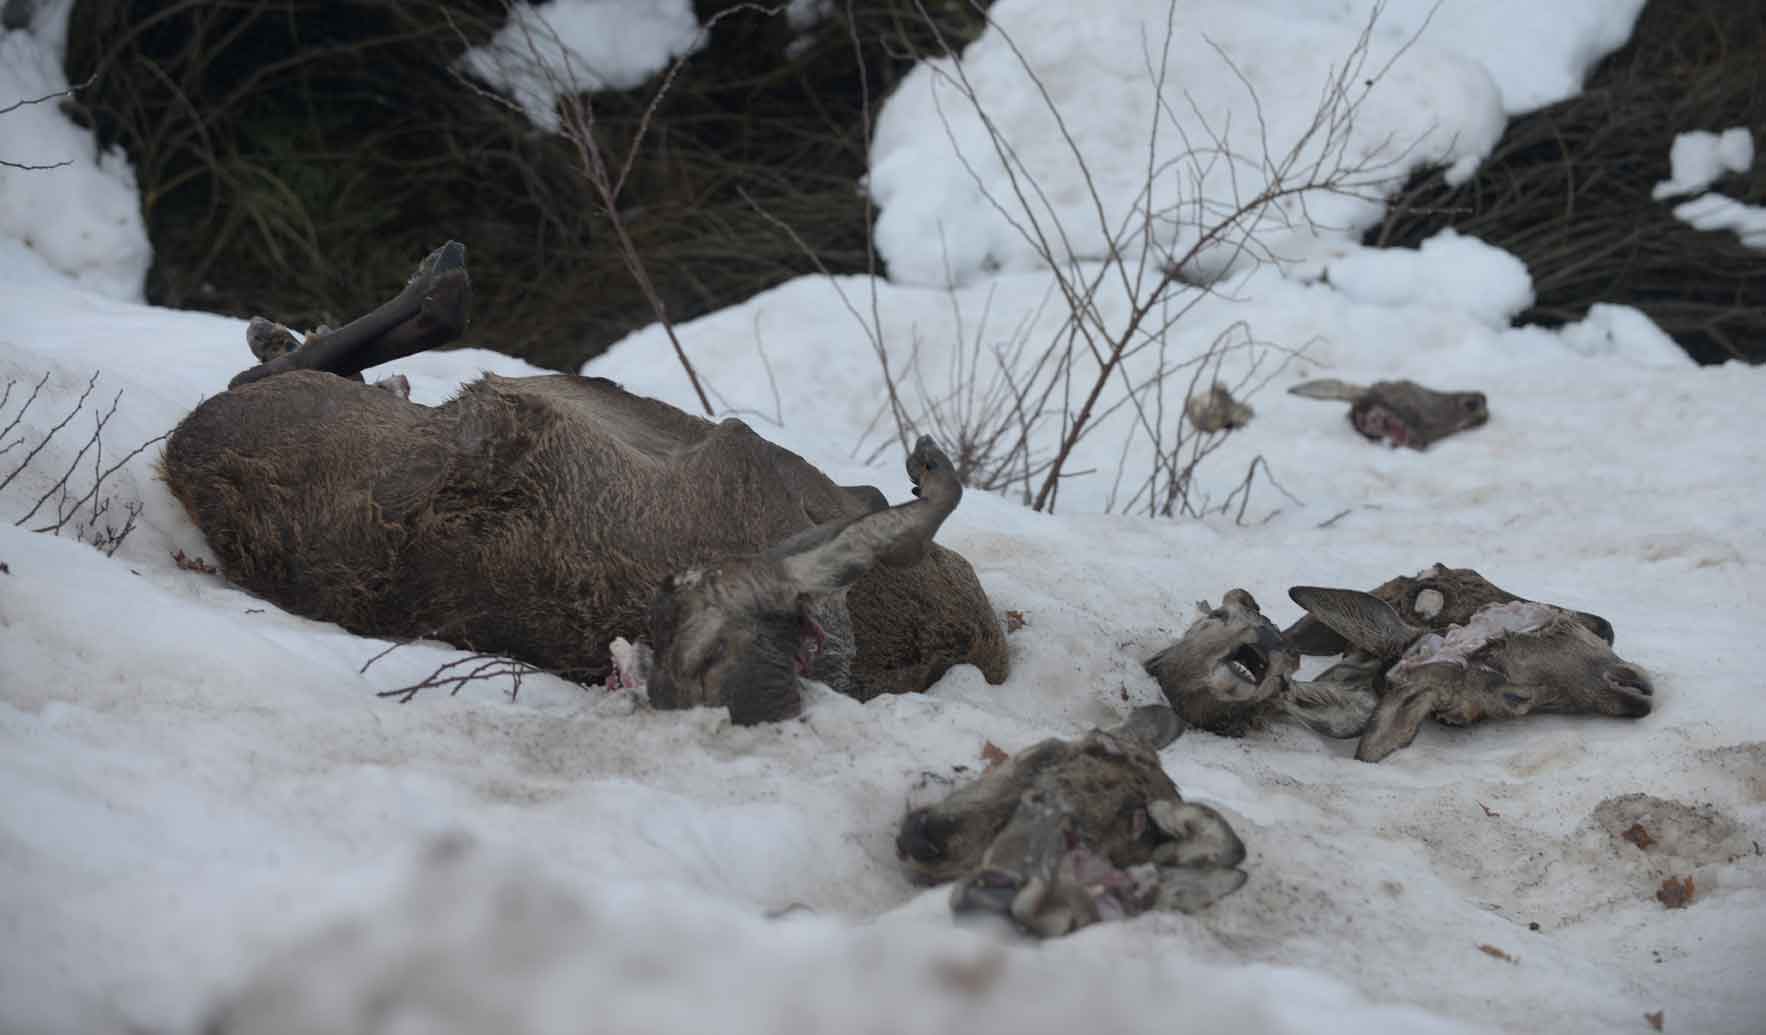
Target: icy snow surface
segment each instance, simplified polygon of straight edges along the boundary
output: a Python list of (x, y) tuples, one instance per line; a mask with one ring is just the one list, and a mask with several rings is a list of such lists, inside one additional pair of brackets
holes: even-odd
[[(1206, 462), (1195, 492), (1216, 512), (1187, 522), (1123, 514), (1152, 455), (1134, 407), (1118, 406), (1074, 455), (1054, 517), (972, 491), (939, 536), (973, 562), (996, 608), (1024, 613), (1004, 685), (959, 668), (926, 693), (857, 703), (811, 686), (802, 721), (739, 730), (717, 711), (650, 712), (629, 695), (530, 677), (514, 702), (495, 684), (398, 705), (374, 697), (461, 655), (435, 644), (407, 645), (359, 672), (386, 644), (287, 614), (173, 558), (213, 555), (142, 455), (106, 483), (117, 503), (142, 501), (141, 525), (114, 556), (12, 524), (53, 486), (118, 388), (104, 462), (168, 428), (249, 361), (242, 320), (133, 305), (60, 268), (7, 227), (0, 250), (0, 429), (47, 372), (41, 395), (0, 444), (0, 481), (72, 406), (94, 370), (103, 375), (85, 409), (0, 495), (0, 1032), (190, 1032), (221, 1002), (248, 1031), (845, 1031), (1642, 1032), (1656, 1010), (1670, 1032), (1757, 1033), (1766, 1003), (1766, 685), (1756, 631), (1766, 599), (1766, 444), (1754, 432), (1766, 369), (1693, 367), (1639, 312), (1612, 306), (1565, 333), (1501, 326), (1521, 287), (1499, 256), (1467, 240), (1465, 278), (1444, 294), (1421, 292), (1428, 250), (1373, 259), (1360, 287), (1287, 278), (1269, 268), (1234, 274), (1129, 366), (1127, 383), (1200, 352), (1236, 322), (1301, 356), (1267, 352), (1255, 420)], [(1009, 750), (1111, 721), (1158, 694), (1140, 661), (1179, 634), (1195, 600), (1245, 586), (1281, 624), (1299, 616), (1282, 591), (1298, 582), (1366, 588), (1437, 561), (1472, 566), (1511, 591), (1603, 615), (1618, 628), (1617, 650), (1656, 679), (1658, 710), (1640, 721), (1553, 717), (1459, 729), (1430, 725), (1410, 748), (1375, 766), (1301, 728), (1279, 724), (1234, 741), (1191, 731), (1161, 754), (1185, 796), (1221, 808), (1249, 848), (1247, 886), (1198, 916), (1147, 915), (1037, 947), (951, 923), (945, 890), (910, 887), (893, 857), (893, 830), (905, 808), (979, 765), (987, 741)], [(908, 496), (899, 450), (874, 426), (884, 386), (860, 321), (874, 309), (908, 409), (961, 416), (952, 383), (1031, 363), (1061, 330), (1047, 273), (980, 278), (953, 292), (855, 279), (801, 279), (679, 329), (721, 406), (849, 481)], [(1489, 393), (1491, 423), (1418, 453), (1366, 444), (1335, 407), (1282, 394), (1312, 375), (1362, 382), (1397, 377)], [(661, 333), (646, 329), (588, 368), (691, 409), (692, 395)], [(485, 350), (401, 360), (418, 402), (435, 403), (484, 368), (512, 376), (531, 368)], [(1142, 401), (1169, 437), (1188, 379), (1175, 376)], [(1260, 455), (1288, 495), (1257, 476), (1241, 521), (1218, 508)], [(1667, 878), (1693, 878), (1694, 900), (1670, 911), (1654, 895)], [(1120, 327), (1127, 288), (1110, 276), (1098, 320)], [(1228, 356), (1222, 377), (1241, 378), (1257, 351)], [(1648, 849), (1623, 838), (1634, 823), (1652, 834)], [(1277, 33), (1267, 64), (1292, 58)]]
[(556, 132), (560, 125), (556, 105), (558, 97), (577, 91), (623, 90), (635, 87), (666, 67), (676, 58), (701, 46), (700, 28), (691, 0), (555, 0), (541, 7), (524, 1), (512, 7), (508, 21), (487, 46), (470, 49), (462, 58), (462, 68), (511, 93), (533, 124)]

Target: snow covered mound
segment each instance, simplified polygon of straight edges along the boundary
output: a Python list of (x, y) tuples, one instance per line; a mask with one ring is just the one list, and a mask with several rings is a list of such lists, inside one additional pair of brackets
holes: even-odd
[[(1498, 93), (1482, 66), (1447, 52), (1379, 30), (1360, 43), (1361, 24), (1315, 19), (1224, 0), (1136, 0), (1104, 6), (1075, 21), (1067, 8), (1028, 0), (1003, 0), (992, 7), (990, 27), (960, 57), (924, 61), (903, 82), (878, 114), (868, 185), (880, 208), (875, 240), (894, 281), (917, 284), (967, 283), (982, 273), (1027, 270), (1070, 259), (1101, 259), (1115, 250), (1135, 256), (1150, 234), (1157, 263), (1195, 247), (1207, 229), (1268, 190), (1280, 195), (1242, 221), (1265, 230), (1263, 246), (1281, 257), (1302, 251), (1315, 234), (1342, 235), (1378, 219), (1380, 196), (1421, 164), (1442, 164), (1466, 175), (1499, 137), (1504, 121)], [(1213, 275), (1243, 258), (1237, 232), (1209, 244), (1194, 262), (1197, 276)], [(1297, 190), (1334, 179), (1342, 190)]]
[(510, 8), (508, 21), (487, 46), (469, 49), (460, 61), (464, 70), (510, 93), (534, 125), (556, 132), (561, 127), (556, 106), (559, 97), (578, 91), (622, 90), (634, 88), (704, 43), (691, 0), (556, 0), (543, 6), (521, 1)]
[(1586, 77), (1603, 57), (1625, 44), (1646, 0), (1478, 0), (1472, 3), (1432, 0), (1253, 0), (1278, 12), (1360, 24), (1378, 7), (1383, 29), (1407, 37), (1420, 34), (1420, 40), (1480, 62), (1496, 82), (1507, 114), (1519, 115), (1578, 94)]
[[(1449, 181), (1467, 176), (1500, 136), (1505, 116), (1571, 97), (1596, 62), (1626, 41), (1643, 0), (1499, 0), (1441, 5), (1431, 0), (1137, 0), (1100, 6), (1075, 19), (1068, 8), (1030, 0), (1002, 0), (991, 8), (992, 25), (959, 57), (927, 60), (903, 81), (879, 114), (871, 158), (870, 191), (880, 207), (876, 239), (894, 281), (917, 284), (964, 284), (983, 273), (1032, 269), (1073, 258), (1100, 259), (1116, 251), (1136, 257), (1150, 236), (1156, 263), (1187, 253), (1208, 230), (1273, 186), (1284, 191), (1335, 178), (1338, 189), (1284, 193), (1271, 207), (1247, 214), (1185, 268), (1201, 278), (1255, 257), (1302, 259), (1315, 238), (1349, 240), (1381, 216), (1381, 200), (1419, 166), (1450, 165)], [(1241, 233), (1255, 225), (1261, 246), (1241, 251)]]
[(1359, 302), (1392, 306), (1421, 305), (1457, 309), (1496, 329), (1506, 327), (1514, 316), (1532, 304), (1534, 296), (1526, 265), (1512, 254), (1473, 238), (1463, 237), (1449, 227), (1423, 243), (1419, 250), (1366, 248), (1358, 245), (1345, 245), (1342, 257), (1325, 261), (1320, 275), (1339, 291)]
[(60, 57), (70, 3), (43, 4), (30, 30), (0, 30), (0, 241), (29, 253), (14, 275), (36, 277), (46, 270), (69, 276), (106, 297), (140, 301), (151, 257), (133, 172), (119, 146), (99, 153), (91, 131), (74, 126), (61, 112), (57, 102), (68, 87)]

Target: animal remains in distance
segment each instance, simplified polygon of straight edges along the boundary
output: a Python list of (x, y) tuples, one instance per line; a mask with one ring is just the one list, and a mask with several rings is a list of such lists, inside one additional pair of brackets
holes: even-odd
[(1445, 392), (1430, 389), (1409, 380), (1375, 382), (1372, 386), (1353, 385), (1334, 379), (1318, 379), (1289, 387), (1288, 393), (1307, 398), (1351, 402), (1349, 421), (1360, 434), (1374, 442), (1386, 441), (1394, 447), (1407, 447), (1421, 451), (1448, 435), (1486, 424), (1489, 416), (1486, 396), (1481, 391)]

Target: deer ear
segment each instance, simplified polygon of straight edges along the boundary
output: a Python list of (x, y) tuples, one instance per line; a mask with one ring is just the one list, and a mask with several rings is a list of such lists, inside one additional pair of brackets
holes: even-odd
[(1186, 727), (1185, 720), (1168, 704), (1151, 704), (1133, 709), (1125, 720), (1108, 731), (1115, 736), (1137, 740), (1158, 751), (1178, 739)]
[(923, 556), (938, 528), (960, 502), (963, 489), (950, 462), (929, 437), (922, 437), (906, 463), (918, 499), (840, 522), (834, 522), (794, 535), (768, 551), (768, 556), (799, 593), (813, 597), (832, 593), (853, 583), (879, 562), (900, 565), (913, 563)]
[(1431, 713), (1435, 700), (1434, 690), (1424, 688), (1405, 689), (1393, 686), (1374, 713), (1372, 721), (1358, 743), (1356, 759), (1367, 762), (1377, 762), (1411, 743), (1418, 733), (1421, 723)]
[(1611, 623), (1602, 617), (1591, 613), (1574, 611), (1570, 613), (1575, 620), (1586, 627), (1609, 646), (1613, 645), (1615, 638), (1615, 630)]
[(1290, 588), (1289, 597), (1312, 616), (1340, 635), (1352, 646), (1381, 657), (1395, 657), (1426, 630), (1410, 625), (1387, 604), (1371, 594), (1361, 591), (1302, 586)]
[(1326, 378), (1299, 383), (1288, 388), (1289, 394), (1311, 399), (1356, 402), (1366, 395), (1368, 389), (1364, 386), (1349, 384), (1337, 379)]
[(1345, 653), (1349, 648), (1348, 643), (1340, 634), (1309, 614), (1303, 616), (1282, 632), (1283, 639), (1303, 656), (1331, 656)]

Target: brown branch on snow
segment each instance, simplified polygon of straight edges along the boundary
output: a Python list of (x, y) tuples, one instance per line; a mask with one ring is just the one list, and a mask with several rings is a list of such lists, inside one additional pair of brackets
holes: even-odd
[[(477, 653), (438, 665), (428, 676), (406, 686), (377, 692), (376, 697), (397, 699), (398, 703), (409, 703), (421, 690), (448, 687), (450, 696), (457, 695), (466, 685), (478, 681), (505, 678), (511, 680), (507, 692), (512, 700), (516, 700), (524, 678), (529, 675), (551, 673), (551, 671), (501, 655)], [(365, 673), (370, 665), (411, 641), (400, 641), (392, 644), (369, 659), (359, 670)]]
[[(546, 674), (563, 676), (562, 671), (540, 667), (505, 656), (490, 653), (477, 652), (440, 664), (424, 678), (405, 686), (377, 692), (376, 697), (397, 699), (400, 704), (408, 703), (425, 689), (449, 688), (450, 697), (456, 695), (467, 685), (479, 681), (507, 678), (511, 681), (507, 691), (512, 701), (517, 698), (523, 679), (529, 675)], [(376, 663), (403, 647), (421, 640), (436, 640), (445, 635), (446, 629), (436, 628), (426, 632), (394, 640), (364, 661), (357, 672), (364, 675)]]

